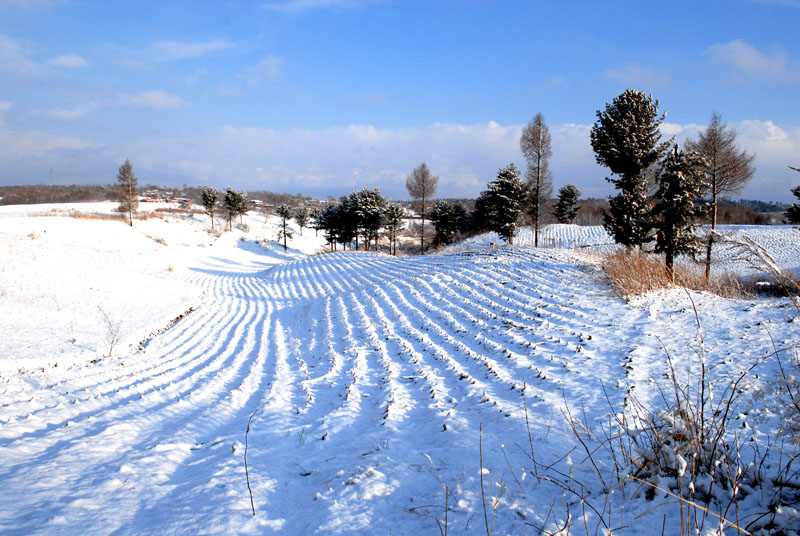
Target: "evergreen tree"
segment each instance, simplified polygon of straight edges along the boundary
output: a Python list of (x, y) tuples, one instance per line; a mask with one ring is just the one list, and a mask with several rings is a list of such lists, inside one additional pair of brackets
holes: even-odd
[[(795, 203), (784, 213), (789, 223), (796, 224), (800, 223), (800, 204)], [(791, 190), (794, 196), (800, 201), (800, 185)]]
[(383, 225), (389, 235), (390, 247), (390, 252), (393, 256), (397, 254), (397, 239), (399, 232), (404, 228), (404, 221), (407, 217), (405, 209), (400, 203), (389, 203), (384, 212)]
[(314, 223), (313, 225), (315, 230), (315, 236), (318, 236), (318, 231), (324, 228), (320, 226), (322, 214), (323, 210), (318, 207), (311, 208), (310, 217)]
[(365, 251), (369, 251), (369, 244), (371, 239), (375, 239), (375, 246), (377, 251), (377, 244), (378, 232), (381, 227), (385, 209), (387, 205), (387, 201), (380, 193), (379, 188), (369, 189), (365, 188), (361, 190), (352, 192), (349, 196), (350, 201), (349, 206), (351, 210), (357, 232), (364, 236), (364, 241)]
[(308, 226), (309, 216), (309, 210), (304, 206), (296, 208), (293, 214), (293, 218), (298, 225), (300, 229), (300, 234), (302, 237), (302, 232), (304, 227)]
[(331, 245), (331, 251), (336, 251), (336, 245), (339, 241), (339, 227), (338, 223), (339, 213), (339, 207), (336, 205), (328, 205), (321, 211), (319, 216), (316, 221), (316, 228), (323, 231), (325, 239)]
[(476, 202), (476, 211), (477, 217), (484, 228), (496, 232), (510, 244), (513, 244), (513, 237), (516, 231), (519, 220), (522, 214), (525, 200), (526, 189), (519, 175), (519, 171), (512, 162), (508, 167), (500, 169), (496, 179), (488, 184), (488, 188), (480, 194)]
[(538, 248), (538, 239), (540, 223), (543, 213), (543, 203), (552, 195), (552, 180), (549, 168), (549, 159), (552, 153), (551, 148), (551, 137), (547, 126), (541, 113), (537, 113), (533, 120), (523, 128), (520, 143), (521, 151), (527, 162), (528, 167), (526, 172), (528, 201), (527, 212), (531, 218), (534, 230), (534, 246)]
[(579, 207), (577, 203), (578, 198), (581, 194), (578, 188), (572, 184), (568, 184), (559, 189), (558, 198), (554, 206), (554, 212), (558, 222), (564, 224), (572, 223), (579, 211)]
[(648, 188), (647, 169), (658, 162), (670, 143), (660, 143), (659, 127), (665, 116), (658, 113), (658, 101), (640, 91), (628, 89), (606, 106), (605, 111), (597, 111), (598, 119), (591, 130), (590, 139), (598, 163), (606, 167), (619, 178), (607, 178), (621, 193), (609, 199), (610, 211), (604, 214), (604, 226), (617, 242), (627, 247), (640, 246), (651, 239), (651, 205), (647, 194)]
[(458, 233), (464, 230), (467, 219), (467, 212), (463, 205), (459, 203), (451, 203), (444, 201), (437, 201), (429, 218), (435, 229), (435, 238), (437, 246), (445, 244), (450, 244)]
[(206, 212), (211, 218), (211, 227), (213, 231), (214, 225), (214, 212), (218, 197), (218, 193), (216, 189), (212, 188), (204, 188), (202, 192), (202, 204)]
[(278, 235), (278, 242), (282, 241), (285, 250), (288, 249), (287, 240), (288, 239), (292, 238), (292, 234), (288, 227), (288, 221), (291, 219), (292, 215), (291, 209), (285, 204), (281, 204), (276, 210), (276, 214), (281, 218), (281, 229)]
[(245, 196), (242, 192), (238, 192), (229, 187), (228, 186), (223, 201), (226, 211), (229, 230), (232, 230), (232, 221), (238, 216), (245, 214), (249, 208), (249, 204)]
[(656, 201), (653, 211), (655, 219), (656, 239), (655, 251), (665, 253), (665, 265), (672, 277), (674, 257), (679, 254), (690, 254), (695, 255), (699, 252), (700, 242), (694, 233), (695, 219), (705, 214), (705, 208), (698, 206), (696, 201), (701, 197), (705, 186), (703, 181), (705, 161), (696, 153), (679, 151), (677, 143), (662, 163), (658, 176), (659, 187), (654, 197)]
[(132, 218), (133, 214), (138, 208), (138, 197), (137, 186), (138, 180), (133, 172), (131, 161), (128, 158), (119, 168), (117, 177), (118, 183), (118, 187), (119, 211), (128, 214), (130, 227), (132, 225)]

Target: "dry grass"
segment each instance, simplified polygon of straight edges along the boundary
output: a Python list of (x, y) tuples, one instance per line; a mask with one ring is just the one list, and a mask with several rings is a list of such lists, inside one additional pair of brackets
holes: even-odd
[(750, 294), (736, 277), (730, 273), (714, 274), (707, 282), (701, 266), (679, 265), (675, 267), (675, 281), (672, 281), (664, 265), (662, 256), (636, 250), (629, 253), (619, 251), (606, 256), (603, 262), (603, 268), (611, 284), (625, 298), (676, 285), (699, 291), (707, 291), (728, 298), (742, 297)]
[(97, 213), (87, 213), (71, 210), (70, 209), (68, 216), (76, 219), (87, 220), (117, 221), (124, 221), (125, 216), (121, 215), (116, 215)]

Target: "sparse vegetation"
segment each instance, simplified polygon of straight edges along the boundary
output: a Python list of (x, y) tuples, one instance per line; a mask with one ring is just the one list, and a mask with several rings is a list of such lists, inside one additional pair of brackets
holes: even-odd
[(137, 210), (139, 202), (137, 188), (138, 180), (133, 172), (132, 165), (129, 159), (126, 160), (119, 169), (117, 179), (119, 188), (118, 192), (119, 208), (119, 212), (128, 215), (129, 226), (133, 226), (133, 215)]

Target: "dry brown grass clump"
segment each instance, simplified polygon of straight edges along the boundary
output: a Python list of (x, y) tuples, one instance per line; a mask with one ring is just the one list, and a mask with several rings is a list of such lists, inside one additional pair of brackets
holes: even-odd
[(622, 296), (626, 298), (675, 285), (700, 291), (707, 291), (728, 298), (741, 297), (747, 293), (736, 277), (730, 274), (713, 275), (707, 282), (701, 266), (676, 265), (674, 283), (664, 265), (662, 256), (636, 250), (629, 253), (618, 251), (604, 258), (603, 269), (611, 284)]

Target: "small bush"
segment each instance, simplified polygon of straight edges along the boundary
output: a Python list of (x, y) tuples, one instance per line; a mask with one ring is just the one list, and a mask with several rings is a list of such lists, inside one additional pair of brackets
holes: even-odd
[(729, 273), (717, 274), (706, 280), (701, 266), (684, 264), (674, 266), (675, 280), (672, 281), (661, 256), (636, 250), (629, 253), (618, 251), (605, 257), (602, 267), (611, 285), (625, 298), (676, 285), (699, 291), (707, 291), (728, 298), (744, 297), (750, 294), (737, 277)]

